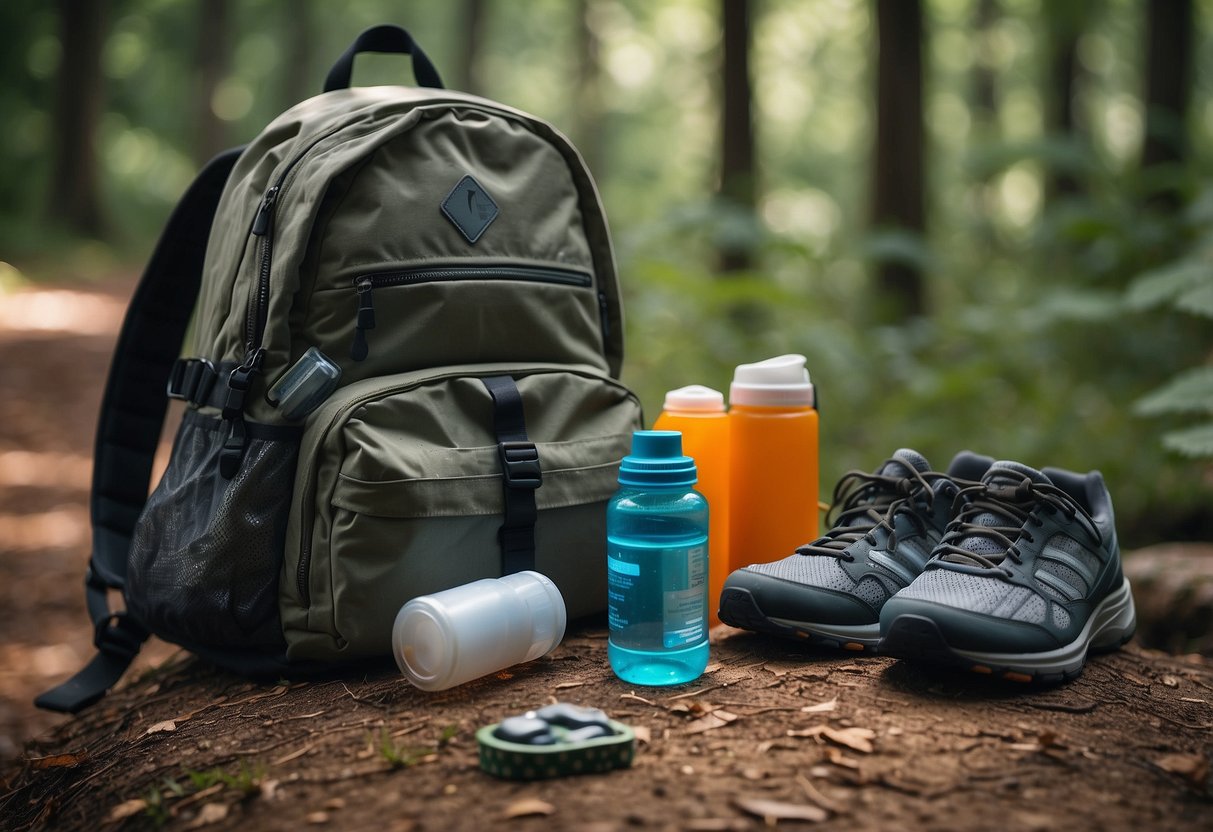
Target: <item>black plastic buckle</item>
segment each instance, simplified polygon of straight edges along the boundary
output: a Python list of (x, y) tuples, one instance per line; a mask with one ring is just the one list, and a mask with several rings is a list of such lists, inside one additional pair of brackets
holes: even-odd
[(179, 358), (174, 363), (171, 369), (169, 378), (166, 385), (166, 396), (172, 399), (184, 399), (184, 383), (189, 360)]
[(542, 475), (537, 448), (533, 442), (525, 441), (507, 441), (499, 443), (498, 448), (506, 487), (524, 489), (538, 489), (542, 483)]
[(101, 652), (113, 656), (118, 656), (129, 662), (137, 655), (146, 637), (145, 631), (128, 616), (127, 612), (116, 612), (95, 622), (93, 645)]
[(169, 398), (184, 400), (194, 404), (201, 404), (206, 402), (218, 377), (218, 373), (214, 365), (208, 359), (178, 359), (173, 365), (166, 387), (166, 394)]

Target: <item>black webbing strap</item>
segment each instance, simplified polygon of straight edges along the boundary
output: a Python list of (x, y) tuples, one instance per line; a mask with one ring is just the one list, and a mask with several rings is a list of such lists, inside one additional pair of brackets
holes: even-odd
[(38, 696), (35, 705), (50, 710), (74, 713), (98, 701), (117, 682), (148, 636), (147, 631), (124, 611), (110, 611), (106, 590), (125, 588), (127, 555), (135, 526), (147, 498), (153, 463), (167, 407), (166, 391), (200, 288), (204, 258), (213, 218), (226, 181), (243, 147), (219, 154), (200, 173), (171, 214), (128, 308), (115, 350), (101, 406), (95, 446), (91, 500), (92, 552), (86, 578), (86, 604), (94, 625), (94, 643), (100, 653), (69, 681)]
[(537, 447), (527, 437), (522, 398), (514, 380), (507, 375), (481, 378), (493, 401), (494, 409), (494, 427), (503, 474), (504, 520), (498, 534), (502, 555), (502, 575), (535, 568), (535, 523), (537, 516), (535, 492), (541, 485), (541, 471)]

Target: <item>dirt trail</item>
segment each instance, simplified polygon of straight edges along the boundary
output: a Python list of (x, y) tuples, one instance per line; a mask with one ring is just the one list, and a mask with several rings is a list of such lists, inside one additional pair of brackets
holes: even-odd
[[(44, 714), (30, 706), (32, 695), (76, 669), (91, 653), (80, 588), (88, 541), (87, 492), (95, 416), (113, 339), (132, 281), (118, 278), (87, 289), (48, 289), (0, 298), (0, 647), (0, 829), (192, 828), (294, 830), (309, 825), (339, 829), (634, 829), (727, 830), (813, 823), (823, 829), (1213, 829), (1208, 757), (1213, 747), (1213, 668), (1132, 647), (1092, 661), (1079, 681), (1054, 689), (1008, 687), (976, 677), (943, 675), (889, 660), (830, 653), (721, 628), (708, 672), (694, 684), (668, 690), (638, 689), (615, 680), (607, 666), (602, 622), (579, 625), (548, 658), (445, 693), (426, 694), (412, 688), (390, 668), (355, 677), (302, 683), (252, 684), (155, 643), (118, 691), (76, 720)], [(474, 731), (484, 725), (554, 699), (595, 706), (636, 728), (641, 741), (631, 770), (528, 784), (495, 780), (478, 771)]]

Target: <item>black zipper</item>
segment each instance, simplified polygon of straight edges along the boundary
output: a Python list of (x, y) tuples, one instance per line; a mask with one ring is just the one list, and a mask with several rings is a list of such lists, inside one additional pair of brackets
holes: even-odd
[[(593, 285), (591, 274), (571, 269), (531, 266), (487, 265), (481, 266), (423, 267), (361, 275), (352, 281), (358, 295), (358, 306), (355, 330), (350, 355), (354, 361), (363, 361), (369, 353), (366, 331), (375, 327), (373, 289), (427, 283), (466, 280), (499, 280), (533, 282), (588, 288)], [(600, 294), (600, 305), (606, 300)]]

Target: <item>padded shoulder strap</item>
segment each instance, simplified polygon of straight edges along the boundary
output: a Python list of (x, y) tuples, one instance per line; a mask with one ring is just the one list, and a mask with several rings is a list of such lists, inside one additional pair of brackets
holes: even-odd
[(169, 219), (129, 305), (113, 357), (102, 403), (96, 438), (91, 501), (92, 553), (86, 578), (86, 597), (99, 655), (72, 679), (36, 698), (37, 707), (74, 713), (99, 700), (124, 672), (149, 634), (125, 612), (110, 611), (105, 591), (125, 587), (127, 556), (133, 532), (148, 495), (153, 464), (167, 408), (166, 386), (180, 350), (199, 293), (207, 243), (220, 196), (243, 147), (228, 150), (209, 161), (183, 196)]

